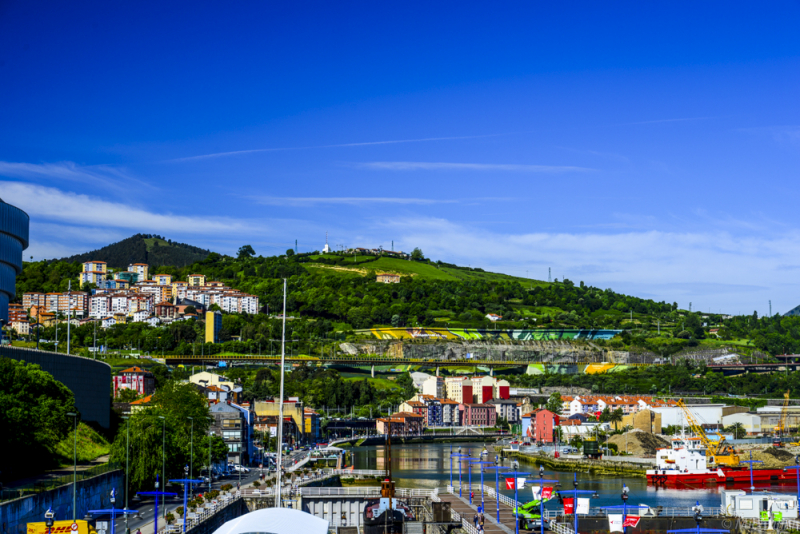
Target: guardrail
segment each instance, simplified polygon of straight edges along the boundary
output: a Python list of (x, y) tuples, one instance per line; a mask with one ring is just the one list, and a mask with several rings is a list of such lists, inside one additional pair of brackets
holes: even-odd
[(372, 476), (385, 476), (387, 471), (383, 470), (370, 470), (364, 469), (360, 470), (340, 469), (326, 469), (322, 470), (327, 474), (336, 475), (349, 475)]
[[(0, 501), (10, 500), (24, 497), (28, 495), (50, 490), (60, 486), (72, 484), (74, 480), (73, 474), (69, 474), (36, 482), (32, 484), (11, 488), (3, 488), (0, 492)], [(121, 469), (121, 467), (112, 463), (106, 463), (77, 472), (77, 481), (83, 480)]]
[[(186, 529), (187, 531), (215, 514), (221, 509), (242, 497), (240, 492), (221, 495), (214, 501), (204, 504), (202, 508), (195, 512), (185, 511), (186, 517)], [(183, 519), (179, 517), (174, 524), (167, 525), (160, 529), (158, 533), (170, 534), (183, 531)]]

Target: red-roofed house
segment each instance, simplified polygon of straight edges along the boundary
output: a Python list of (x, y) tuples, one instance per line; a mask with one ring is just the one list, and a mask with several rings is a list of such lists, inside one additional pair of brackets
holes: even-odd
[(122, 371), (117, 375), (113, 377), (114, 393), (115, 397), (119, 395), (119, 391), (123, 389), (131, 389), (135, 391), (140, 395), (151, 395), (155, 390), (155, 379), (153, 374), (146, 370), (139, 367), (132, 367)]

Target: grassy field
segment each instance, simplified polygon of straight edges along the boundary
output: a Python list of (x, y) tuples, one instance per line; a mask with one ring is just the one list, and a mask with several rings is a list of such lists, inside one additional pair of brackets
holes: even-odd
[[(108, 441), (83, 422), (78, 424), (77, 435), (77, 458), (78, 462), (86, 462), (91, 461), (101, 456), (109, 454), (110, 450), (110, 445)], [(67, 438), (60, 442), (56, 446), (56, 451), (59, 456), (63, 457), (65, 463), (72, 464), (74, 441), (74, 432), (70, 432)]]
[[(436, 280), (465, 281), (504, 281), (511, 280), (526, 284), (530, 286), (545, 285), (545, 282), (497, 273), (473, 271), (448, 267), (384, 256), (373, 261), (374, 256), (360, 256), (351, 258), (337, 265), (327, 265), (311, 263), (304, 265), (315, 272), (335, 273), (345, 276), (364, 276), (371, 270), (377, 272), (388, 272), (403, 275), (409, 275), (426, 279)], [(322, 258), (336, 259), (340, 256), (328, 255), (310, 256), (311, 260)]]

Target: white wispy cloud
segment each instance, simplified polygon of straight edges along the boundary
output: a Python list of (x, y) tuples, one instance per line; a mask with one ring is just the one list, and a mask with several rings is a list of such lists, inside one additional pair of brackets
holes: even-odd
[(661, 231), (657, 230), (610, 232), (589, 231), (582, 233), (552, 232), (504, 233), (477, 226), (460, 224), (445, 219), (399, 217), (377, 222), (375, 235), (388, 234), (395, 236), (396, 247), (408, 250), (419, 247), (430, 257), (464, 265), (480, 266), (488, 270), (523, 276), (547, 280), (547, 267), (553, 267), (553, 278), (566, 277), (576, 282), (580, 280), (595, 286), (669, 302), (677, 301), (682, 307), (693, 301), (695, 309), (722, 309), (729, 312), (766, 312), (767, 301), (772, 299), (774, 311), (786, 311), (800, 303), (800, 291), (793, 271), (785, 266), (795, 265), (800, 254), (800, 232), (785, 229), (781, 232), (768, 231), (755, 235), (741, 236), (717, 229), (706, 231)]
[(495, 164), (473, 163), (431, 162), (390, 161), (372, 162), (356, 163), (352, 165), (360, 168), (401, 171), (406, 170), (451, 170), (484, 171), (523, 172), (544, 173), (583, 172), (593, 171), (594, 169), (575, 166), (536, 165), (522, 164)]
[(122, 169), (106, 165), (83, 166), (72, 162), (43, 163), (39, 164), (35, 163), (0, 161), (0, 176), (18, 178), (64, 180), (112, 189), (123, 190), (131, 184), (125, 182), (133, 182), (139, 185), (154, 188), (151, 184), (132, 176)]
[(251, 228), (247, 221), (225, 218), (203, 216), (199, 217), (152, 212), (146, 209), (83, 194), (62, 191), (55, 188), (28, 183), (4, 181), (0, 183), (0, 195), (5, 201), (26, 211), (31, 217), (50, 222), (57, 221), (73, 226), (87, 226), (107, 228), (123, 228), (137, 231), (163, 233), (173, 232), (193, 234), (215, 233), (214, 234), (242, 231)]
[(444, 203), (455, 203), (459, 200), (447, 199), (435, 199), (415, 198), (393, 197), (278, 197), (262, 196), (260, 197), (247, 197), (260, 204), (278, 206), (304, 207), (323, 204), (342, 205), (384, 205), (388, 204), (405, 205), (426, 205)]
[(492, 137), (505, 134), (486, 134), (488, 135), (466, 136), (437, 137), (410, 139), (359, 142), (322, 145), (317, 145), (293, 147), (280, 147), (264, 148), (219, 152), (173, 159), (169, 162), (179, 162), (224, 157), (269, 152), (303, 150), (314, 149), (337, 148), (410, 143), (470, 139)]

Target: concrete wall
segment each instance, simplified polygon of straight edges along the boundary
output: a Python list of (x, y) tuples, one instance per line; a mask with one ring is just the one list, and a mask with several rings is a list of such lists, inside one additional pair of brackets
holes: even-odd
[[(55, 520), (73, 519), (73, 487), (71, 483), (57, 488), (30, 496), (5, 502), (0, 505), (0, 534), (25, 534), (27, 522), (44, 522), (44, 512), (51, 507), (55, 513)], [(91, 478), (78, 481), (77, 490), (77, 519), (82, 519), (88, 510), (110, 508), (110, 493), (112, 488), (116, 488), (117, 501), (116, 506), (120, 507), (124, 506), (124, 475), (122, 470), (116, 470)]]
[(42, 369), (53, 375), (55, 379), (63, 383), (73, 392), (77, 408), (80, 412), (82, 420), (95, 422), (107, 429), (110, 423), (111, 391), (111, 368), (108, 364), (92, 359), (24, 348), (1, 346), (0, 351), (0, 356), (22, 361), (38, 364)]

